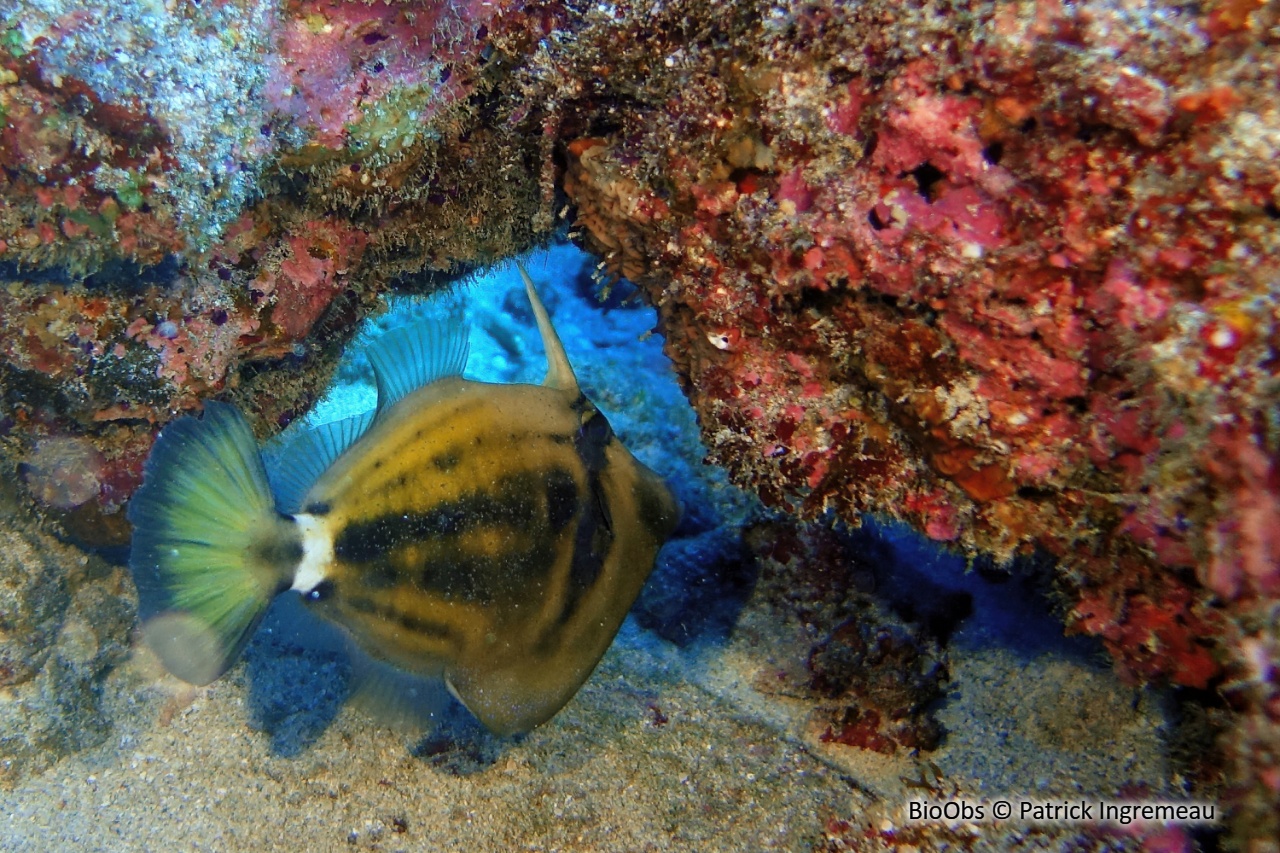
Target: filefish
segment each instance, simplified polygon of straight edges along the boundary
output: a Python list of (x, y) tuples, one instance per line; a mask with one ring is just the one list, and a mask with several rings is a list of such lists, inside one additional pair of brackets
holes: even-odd
[(208, 401), (201, 418), (183, 417), (160, 432), (127, 513), (134, 527), (130, 564), (139, 594), (145, 641), (174, 675), (197, 684), (209, 684), (234, 664), (275, 595), (295, 590), (312, 610), (346, 630), (363, 652), (403, 673), (443, 680), (455, 697), (493, 733), (525, 732), (549, 719), (575, 695), (606, 651), (679, 519), (680, 508), (661, 478), (633, 457), (582, 390), (532, 282), (520, 267), (549, 366), (543, 385), (486, 383), (462, 378), (468, 351), (466, 324), (417, 323), (390, 330), (368, 346), (379, 398), (373, 412), (314, 428), (289, 448), (271, 479), (245, 417), (231, 405)]

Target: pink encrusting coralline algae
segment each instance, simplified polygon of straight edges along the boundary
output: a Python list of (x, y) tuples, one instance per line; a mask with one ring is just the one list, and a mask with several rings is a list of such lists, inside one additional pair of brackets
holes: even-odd
[(487, 2), (429, 3), (352, 3), (339, 0), (313, 0), (287, 4), (287, 13), (279, 24), (278, 50), (270, 66), (272, 73), (264, 88), (267, 101), (279, 114), (291, 117), (318, 144), (339, 150), (348, 144), (348, 129), (362, 120), (365, 112), (398, 90), (409, 90), (422, 103), (411, 123), (423, 126), (429, 124), (434, 110), (468, 93), (468, 77), (487, 44), (488, 25), (503, 4)]

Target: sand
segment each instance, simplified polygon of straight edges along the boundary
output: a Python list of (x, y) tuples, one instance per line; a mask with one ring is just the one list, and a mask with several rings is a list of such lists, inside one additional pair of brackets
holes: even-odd
[[(800, 702), (764, 696), (751, 687), (756, 669), (783, 646), (740, 641), (681, 651), (629, 623), (586, 687), (556, 718), (523, 738), (500, 740), (454, 719), (442, 734), (416, 742), (403, 726), (388, 726), (343, 699), (348, 666), (330, 645), (310, 643), (311, 630), (289, 606), (270, 617), (243, 666), (208, 688), (188, 688), (161, 672), (150, 654), (141, 649), (110, 680), (117, 729), (103, 746), (70, 757), (0, 798), (5, 815), (0, 848), (14, 851), (271, 850), (811, 850), (822, 844), (832, 820), (879, 827), (902, 826), (904, 806), (930, 760), (949, 796), (1107, 794), (1128, 781), (1162, 784), (1168, 776), (1161, 735), (1165, 722), (1158, 695), (1135, 696), (1102, 667), (1063, 648), (1027, 659), (1007, 648), (970, 649), (953, 657), (953, 688), (940, 713), (950, 733), (942, 749), (927, 757), (887, 756), (819, 741), (806, 731), (807, 708)], [(978, 827), (974, 840), (999, 849), (1011, 841), (1004, 828)], [(1064, 827), (1036, 840), (1053, 845), (1076, 834)]]

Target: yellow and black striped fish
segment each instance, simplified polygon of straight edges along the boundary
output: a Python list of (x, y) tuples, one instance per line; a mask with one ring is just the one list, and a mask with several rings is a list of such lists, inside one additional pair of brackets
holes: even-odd
[(251, 430), (235, 407), (209, 402), (201, 419), (183, 418), (163, 430), (146, 465), (145, 480), (128, 508), (134, 531), (131, 559), (149, 644), (174, 674), (193, 683), (210, 683), (236, 660), (273, 596), (294, 589), (320, 614), (345, 628), (370, 656), (411, 674), (443, 678), (456, 697), (490, 730), (502, 734), (526, 731), (552, 717), (584, 683), (612, 640), (678, 519), (679, 508), (661, 479), (633, 457), (614, 435), (604, 415), (584, 396), (530, 279), (520, 268), (549, 360), (544, 385), (478, 383), (461, 377), (468, 353), (465, 325), (419, 324), (392, 330), (371, 344), (368, 352), (378, 386), (378, 408), (369, 414), (315, 428), (288, 453), (273, 494)]

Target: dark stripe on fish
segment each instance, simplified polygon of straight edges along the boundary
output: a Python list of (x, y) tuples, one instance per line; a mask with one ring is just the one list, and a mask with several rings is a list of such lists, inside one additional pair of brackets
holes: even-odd
[(592, 409), (580, 426), (574, 438), (575, 449), (589, 472), (598, 473), (606, 466), (605, 449), (613, 438), (613, 431), (606, 417), (597, 410)]
[(428, 562), (421, 568), (420, 589), (424, 592), (439, 594), (444, 599), (488, 606), (499, 599), (537, 597), (538, 588), (543, 582), (544, 568), (553, 557), (549, 548), (541, 546), (532, 549), (491, 557), (458, 557), (446, 560)]
[(573, 518), (579, 509), (578, 486), (571, 473), (564, 468), (557, 468), (548, 473), (546, 489), (548, 512), (548, 525), (553, 533), (559, 533)]
[(396, 623), (409, 630), (423, 635), (447, 639), (452, 638), (450, 628), (446, 625), (411, 615), (393, 607), (380, 605), (374, 601), (356, 596), (348, 596), (344, 602), (354, 610)]
[(510, 487), (499, 489), (495, 494), (476, 492), (421, 512), (388, 515), (373, 519), (352, 522), (339, 533), (334, 542), (334, 553), (339, 560), (356, 563), (370, 562), (385, 556), (389, 550), (398, 546), (437, 537), (455, 535), (485, 524), (502, 524), (517, 527), (527, 526), (534, 521), (537, 509), (528, 481), (530, 477), (516, 477), (503, 482)]
[(591, 473), (589, 485), (589, 498), (578, 522), (569, 574), (562, 607), (558, 620), (559, 625), (567, 623), (577, 609), (580, 600), (598, 579), (613, 542), (613, 536), (606, 502), (597, 473)]
[[(334, 550), (336, 558), (359, 569), (358, 575), (365, 587), (385, 590), (403, 584), (419, 592), (436, 593), (445, 598), (486, 605), (496, 600), (533, 595), (545, 579), (545, 568), (553, 559), (553, 547), (558, 535), (578, 515), (580, 506), (577, 482), (569, 469), (557, 466), (544, 475), (527, 473), (500, 481), (494, 493), (476, 492), (424, 512), (394, 514), (349, 524), (335, 539)], [(468, 554), (459, 536), (470, 533), (505, 535), (527, 543), (520, 549), (489, 555)], [(551, 536), (536, 533), (545, 525)], [(539, 493), (545, 498), (545, 515)], [(532, 539), (520, 534), (534, 532)]]
[[(612, 524), (599, 476), (607, 462), (605, 452), (614, 434), (606, 417), (592, 406), (585, 396), (580, 396), (573, 408), (585, 417), (573, 440), (575, 449), (586, 470), (588, 478), (586, 501), (578, 520), (570, 567), (556, 626), (567, 624), (577, 610), (580, 600), (598, 580), (613, 543)], [(552, 634), (546, 634), (543, 640), (551, 640)]]
[[(413, 466), (401, 466), (404, 470), (397, 475), (384, 480), (378, 480), (368, 488), (368, 497), (393, 497), (403, 493), (405, 489), (428, 478), (452, 472), (468, 458), (486, 458), (487, 454), (497, 455), (509, 453), (518, 448), (537, 448), (538, 442), (549, 441), (562, 446), (570, 441), (568, 437), (539, 430), (530, 429), (522, 432), (509, 431), (503, 441), (492, 450), (480, 451), (482, 436), (477, 434), (467, 442), (452, 444), (424, 462)], [(530, 488), (534, 488), (537, 474), (525, 473), (530, 480)], [(385, 460), (379, 460), (373, 464), (374, 471), (381, 469)], [(416, 435), (419, 441), (426, 431), (421, 429)]]

